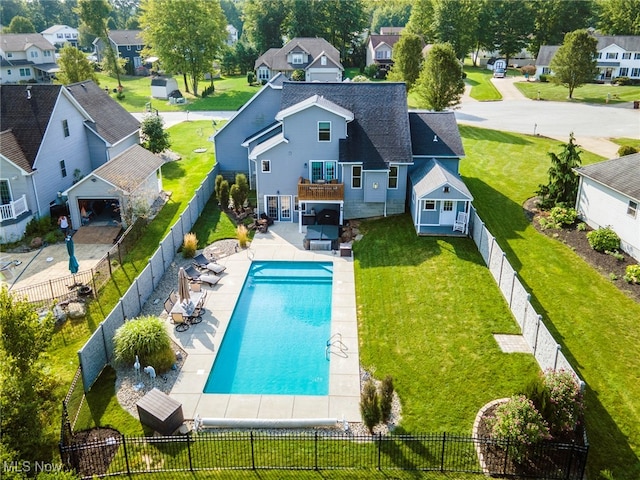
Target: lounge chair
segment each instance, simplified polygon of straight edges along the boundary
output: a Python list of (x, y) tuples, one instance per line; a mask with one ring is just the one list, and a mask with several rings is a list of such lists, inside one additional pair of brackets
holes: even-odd
[(226, 266), (219, 264), (212, 260), (207, 259), (203, 254), (198, 254), (194, 259), (193, 263), (196, 267), (210, 271), (217, 275), (220, 274), (226, 270)]
[(205, 283), (209, 285), (209, 286), (213, 286), (217, 284), (220, 280), (220, 277), (213, 275), (204, 273), (200, 275), (199, 280), (201, 283)]
[(184, 268), (184, 271), (189, 280), (194, 281), (195, 281), (199, 280), (201, 275), (203, 275), (193, 266), (189, 266)]

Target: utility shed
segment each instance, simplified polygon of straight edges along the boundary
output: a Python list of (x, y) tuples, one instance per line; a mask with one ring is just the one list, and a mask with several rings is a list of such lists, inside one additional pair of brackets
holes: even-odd
[(163, 99), (167, 99), (170, 93), (178, 89), (177, 81), (173, 78), (169, 77), (162, 77), (158, 76), (151, 79), (151, 96), (154, 98)]
[(136, 403), (138, 413), (141, 423), (164, 435), (170, 435), (175, 431), (183, 424), (184, 420), (182, 408), (182, 404), (168, 396), (157, 388), (154, 388)]

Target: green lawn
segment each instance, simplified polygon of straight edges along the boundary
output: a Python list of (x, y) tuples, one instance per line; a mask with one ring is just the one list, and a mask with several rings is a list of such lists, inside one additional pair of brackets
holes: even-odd
[(492, 71), (485, 68), (477, 67), (466, 65), (464, 68), (465, 73), (467, 74), (466, 83), (472, 86), (470, 96), (479, 101), (490, 101), (501, 100), (502, 96), (491, 81), (493, 73)]
[(621, 146), (631, 146), (639, 150), (640, 150), (640, 139), (626, 138), (612, 138), (611, 141)]
[[(251, 86), (247, 84), (246, 76), (225, 77), (214, 80), (215, 93), (207, 98), (196, 97), (186, 92), (181, 76), (175, 76), (179, 89), (187, 100), (186, 104), (175, 105), (163, 100), (151, 98), (151, 77), (121, 76), (121, 81), (125, 98), (117, 101), (129, 112), (143, 112), (146, 104), (151, 101), (151, 107), (161, 111), (233, 111), (238, 109), (243, 105), (259, 90), (260, 86)], [(108, 87), (111, 96), (116, 99), (113, 89), (117, 87), (117, 79), (98, 72), (98, 77), (102, 88)], [(203, 81), (199, 83), (199, 92), (211, 83)]]
[[(591, 445), (589, 474), (594, 479), (602, 470), (611, 469), (616, 480), (637, 479), (640, 475), (640, 387), (637, 374), (640, 369), (640, 358), (638, 354), (640, 305), (622, 293), (604, 276), (593, 269), (566, 246), (537, 232), (522, 214), (522, 204), (546, 178), (548, 166), (547, 151), (559, 152), (558, 143), (539, 138), (462, 126), (461, 131), (467, 157), (462, 161), (461, 172), (474, 197), (474, 203), (487, 226), (495, 236), (532, 296), (532, 301), (545, 320), (565, 354), (587, 384), (587, 426)], [(584, 165), (600, 159), (586, 152), (582, 157)]]
[[(619, 86), (608, 84), (587, 84), (575, 89), (573, 95), (573, 101), (600, 104), (606, 104), (608, 94), (610, 104), (626, 102), (632, 101), (640, 99), (640, 86)], [(559, 101), (568, 101), (568, 88), (549, 82), (516, 82), (515, 85), (525, 96), (531, 99), (537, 99), (540, 91), (540, 100)]]

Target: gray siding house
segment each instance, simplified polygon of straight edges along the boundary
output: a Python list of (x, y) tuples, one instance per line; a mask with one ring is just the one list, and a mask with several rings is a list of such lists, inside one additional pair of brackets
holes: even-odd
[[(467, 212), (472, 198), (458, 174), (458, 160), (464, 153), (453, 113), (408, 112), (405, 84), (401, 83), (333, 83), (283, 82), (279, 88), (266, 86), (215, 136), (216, 156), (222, 172), (243, 170), (256, 190), (259, 211), (280, 222), (297, 222), (301, 231), (304, 225), (319, 223), (343, 224), (350, 219), (375, 217), (403, 213), (410, 207), (417, 234), (467, 234), (466, 222), (462, 231), (453, 229), (458, 212)], [(427, 199), (429, 208), (433, 199), (440, 214), (432, 218), (424, 212)], [(260, 115), (260, 96), (268, 97), (269, 114)], [(260, 127), (251, 132), (250, 124), (257, 118), (261, 119)], [(243, 135), (243, 156), (235, 143)], [(278, 92), (280, 101), (275, 114), (271, 114)]]
[[(53, 206), (66, 204), (62, 193), (97, 168), (135, 144), (139, 144), (139, 123), (92, 81), (65, 86), (57, 85), (3, 85), (0, 89), (0, 190), (1, 194), (0, 241), (9, 242), (17, 240), (23, 236), (26, 225), (31, 219), (49, 215)], [(69, 208), (73, 216), (74, 209), (79, 210), (79, 206), (70, 204)], [(80, 223), (73, 223), (73, 227), (78, 228)]]

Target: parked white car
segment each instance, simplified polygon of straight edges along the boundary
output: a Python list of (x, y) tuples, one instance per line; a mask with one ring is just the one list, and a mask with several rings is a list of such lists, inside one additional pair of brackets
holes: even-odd
[(506, 74), (506, 69), (502, 68), (497, 68), (494, 70), (493, 77), (496, 78), (505, 78)]

